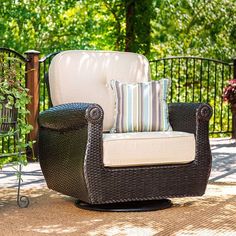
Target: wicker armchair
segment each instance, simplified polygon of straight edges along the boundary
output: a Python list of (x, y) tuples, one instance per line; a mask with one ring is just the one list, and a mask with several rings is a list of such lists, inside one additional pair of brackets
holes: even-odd
[[(165, 198), (192, 196), (200, 196), (204, 194), (211, 169), (211, 154), (208, 135), (208, 124), (212, 112), (210, 106), (206, 104), (183, 103), (169, 104), (169, 117), (173, 132), (180, 131), (194, 134), (195, 140), (195, 156), (193, 161), (186, 163), (158, 164), (146, 165), (110, 167), (104, 165), (103, 159), (104, 151), (103, 137), (104, 133), (106, 106), (102, 102), (107, 102), (106, 97), (97, 104), (91, 98), (75, 101), (69, 96), (70, 101), (55, 102), (57, 98), (62, 99), (61, 94), (57, 97), (63, 87), (57, 87), (56, 78), (59, 84), (62, 79), (58, 73), (65, 69), (67, 77), (65, 82), (70, 81), (71, 65), (66, 64), (68, 57), (73, 58), (73, 63), (82, 55), (91, 56), (112, 52), (74, 51), (68, 51), (58, 54), (53, 60), (49, 70), (49, 78), (53, 107), (41, 113), (39, 119), (39, 159), (42, 170), (49, 188), (78, 199), (77, 204), (85, 208), (117, 210), (149, 210), (165, 208), (171, 205), (170, 201)], [(125, 53), (121, 56), (134, 56), (138, 54)], [(82, 70), (86, 70), (86, 67), (76, 67)], [(148, 62), (144, 59), (144, 64), (148, 66)], [(90, 88), (86, 92), (90, 95)], [(99, 101), (99, 90), (97, 94)], [(155, 154), (158, 156), (158, 149)]]

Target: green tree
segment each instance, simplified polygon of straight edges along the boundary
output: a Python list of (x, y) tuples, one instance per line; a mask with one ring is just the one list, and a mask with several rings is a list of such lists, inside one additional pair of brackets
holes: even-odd
[(13, 48), (20, 52), (23, 52), (30, 48), (41, 51), (44, 54), (56, 51), (68, 49), (90, 49), (123, 50), (122, 40), (125, 40), (122, 36), (124, 29), (123, 25), (124, 20), (122, 16), (122, 6), (114, 1), (99, 1), (89, 0), (77, 1), (73, 0), (67, 1), (60, 1), (48, 0), (34, 1), (30, 0), (20, 1), (7, 0), (2, 3), (0, 11), (0, 36), (2, 44), (1, 46)]
[(195, 55), (228, 60), (235, 56), (236, 50), (236, 2), (233, 0), (214, 0), (210, 1), (200, 0), (167, 0), (165, 1), (158, 1), (155, 6), (155, 16), (152, 20), (152, 47), (151, 51), (153, 56), (163, 57), (169, 55)]
[(29, 49), (34, 49), (39, 50), (43, 55), (55, 51), (70, 49), (92, 49), (115, 50), (124, 50), (142, 53), (151, 58), (161, 57), (169, 55), (196, 55), (227, 60), (236, 55), (236, 2), (233, 0), (214, 0), (210, 1), (202, 0), (102, 0), (66, 0), (62, 1), (56, 0), (43, 0), (39, 1), (27, 0), (6, 0), (1, 2), (0, 15), (0, 34), (1, 46), (13, 48), (20, 52), (23, 52)]

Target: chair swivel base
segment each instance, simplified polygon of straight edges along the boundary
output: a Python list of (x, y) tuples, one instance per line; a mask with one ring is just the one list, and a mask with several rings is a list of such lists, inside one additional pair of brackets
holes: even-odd
[(82, 209), (97, 211), (110, 212), (140, 212), (149, 211), (162, 210), (168, 208), (172, 206), (172, 204), (171, 200), (167, 199), (163, 199), (159, 200), (141, 201), (129, 202), (119, 203), (99, 204), (90, 204), (77, 200), (75, 203), (76, 206)]

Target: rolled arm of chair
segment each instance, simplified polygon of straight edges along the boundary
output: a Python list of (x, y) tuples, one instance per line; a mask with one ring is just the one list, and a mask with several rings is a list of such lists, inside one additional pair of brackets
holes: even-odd
[[(90, 198), (88, 194), (86, 182), (86, 167), (87, 159), (96, 158), (100, 160), (102, 158), (95, 155), (101, 153), (102, 128), (103, 124), (103, 110), (98, 104), (76, 103), (71, 103), (69, 104), (59, 105), (42, 112), (39, 117), (39, 159), (42, 170), (48, 186), (49, 188), (70, 196), (72, 196), (88, 202)], [(95, 162), (89, 161), (93, 164)], [(97, 145), (91, 145), (95, 143)]]
[(209, 104), (201, 103), (172, 103), (170, 104), (169, 105), (169, 115), (170, 123), (173, 129), (173, 130), (186, 132), (193, 133), (196, 135), (198, 131), (202, 125), (208, 130), (208, 124), (212, 114), (212, 109)]
[(103, 111), (101, 107), (99, 105), (90, 103), (67, 103), (69, 104), (64, 104), (56, 106), (53, 107), (45, 111), (40, 113), (39, 118), (39, 125), (41, 128), (45, 128), (57, 131), (63, 131), (61, 132), (79, 129), (85, 126), (89, 123), (96, 124), (94, 123), (100, 122), (100, 124), (103, 120)]

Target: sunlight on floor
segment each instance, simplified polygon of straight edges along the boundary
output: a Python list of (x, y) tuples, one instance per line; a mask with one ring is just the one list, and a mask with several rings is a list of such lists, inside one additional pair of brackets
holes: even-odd
[(29, 227), (25, 229), (24, 230), (24, 231), (28, 231), (41, 233), (48, 234), (59, 234), (72, 233), (77, 231), (80, 229), (77, 227), (66, 227), (62, 225), (44, 225), (46, 226), (34, 227)]
[(153, 236), (157, 234), (161, 230), (154, 229), (150, 227), (138, 227), (134, 225), (125, 223), (124, 225), (118, 225), (114, 226), (108, 225), (104, 225), (101, 227), (91, 232), (92, 231), (88, 232), (88, 235), (91, 236), (98, 236), (102, 235), (107, 236), (118, 236), (122, 235), (135, 236)]
[[(235, 195), (236, 197), (236, 183), (231, 183), (233, 184), (224, 184), (224, 186), (221, 185), (223, 184), (209, 184), (207, 185), (207, 189), (205, 195), (210, 196), (221, 196), (223, 197), (227, 195)], [(209, 189), (210, 191), (207, 190)]]

